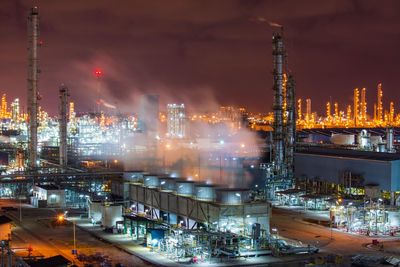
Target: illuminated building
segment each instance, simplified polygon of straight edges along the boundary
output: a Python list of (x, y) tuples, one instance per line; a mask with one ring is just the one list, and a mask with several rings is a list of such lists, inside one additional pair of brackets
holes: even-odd
[(311, 99), (307, 98), (309, 99), (306, 99), (306, 121), (310, 121), (311, 117)]
[(11, 118), (13, 123), (17, 123), (19, 121), (20, 117), (20, 112), (19, 99), (17, 98), (12, 102), (11, 107)]
[(185, 133), (185, 123), (186, 119), (185, 112), (185, 108), (184, 104), (168, 104), (167, 107), (167, 134), (169, 137), (178, 138), (184, 138), (186, 134)]
[(7, 109), (6, 94), (4, 94), (2, 95), (1, 104), (1, 110), (0, 115), (2, 119), (3, 117), (3, 119), (8, 117), (7, 114)]

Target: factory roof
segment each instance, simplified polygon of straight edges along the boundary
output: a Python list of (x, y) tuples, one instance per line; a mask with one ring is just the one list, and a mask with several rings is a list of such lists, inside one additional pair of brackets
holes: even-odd
[(400, 154), (396, 153), (375, 152), (369, 151), (356, 150), (346, 149), (338, 149), (318, 147), (309, 147), (305, 148), (297, 149), (297, 153), (318, 155), (338, 157), (352, 158), (369, 160), (386, 161), (391, 161), (400, 160)]
[(248, 191), (251, 189), (247, 188), (218, 188), (215, 190), (220, 191), (228, 191), (233, 192), (244, 191)]
[(145, 217), (142, 217), (135, 214), (125, 214), (127, 215), (123, 215), (123, 217), (134, 221), (147, 222), (154, 222), (154, 221)]
[[(364, 128), (329, 128), (321, 129), (317, 128), (319, 129), (303, 129), (299, 131), (296, 132), (300, 135), (305, 134), (317, 134), (326, 136), (330, 137), (333, 134), (352, 134), (356, 135), (360, 133), (360, 131)], [(375, 127), (373, 128), (365, 128), (371, 135), (386, 136), (386, 127)], [(396, 137), (400, 135), (400, 127), (393, 127), (394, 136)]]
[(50, 184), (46, 185), (38, 185), (36, 186), (46, 190), (60, 190), (60, 188), (58, 186)]

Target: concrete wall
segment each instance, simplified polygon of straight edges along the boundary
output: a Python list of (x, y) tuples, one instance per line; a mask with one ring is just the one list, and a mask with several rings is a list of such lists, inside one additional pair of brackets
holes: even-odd
[(345, 171), (350, 171), (353, 173), (362, 175), (364, 179), (364, 184), (379, 184), (381, 189), (381, 190), (392, 191), (400, 191), (400, 160), (385, 161), (357, 158), (353, 158), (300, 153), (295, 153), (295, 177), (306, 177), (309, 179), (317, 178), (321, 181), (338, 184), (342, 176)]

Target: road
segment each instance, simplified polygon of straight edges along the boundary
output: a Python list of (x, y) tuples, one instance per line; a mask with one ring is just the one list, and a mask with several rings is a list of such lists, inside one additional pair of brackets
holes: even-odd
[[(359, 254), (380, 255), (394, 255), (399, 256), (393, 252), (395, 251), (400, 251), (400, 238), (396, 237), (392, 237), (378, 238), (356, 235), (333, 230), (332, 241), (331, 238), (331, 232), (330, 228), (315, 223), (311, 223), (304, 220), (306, 216), (301, 211), (277, 208), (274, 207), (271, 222), (271, 228), (277, 228), (279, 235), (285, 238), (302, 242), (303, 243), (319, 247), (322, 253), (329, 253), (341, 255), (348, 259), (352, 256)], [(389, 245), (388, 248), (381, 251), (367, 248), (366, 245), (371, 243), (373, 238)]]
[[(58, 211), (51, 209), (38, 209), (32, 208), (27, 205), (22, 210), (22, 223), (19, 222), (19, 211), (10, 211), (5, 213), (13, 220), (16, 227), (12, 232), (11, 248), (15, 249), (16, 253), (22, 256), (28, 256), (27, 250), (29, 246), (33, 248), (32, 255), (36, 256), (43, 255), (45, 258), (57, 255), (61, 255), (73, 262), (79, 266), (83, 266), (84, 264), (76, 260), (71, 253), (73, 248), (73, 231), (72, 224), (53, 227), (49, 222), (57, 217)], [(88, 255), (93, 255), (97, 253), (108, 256), (112, 261), (113, 264), (120, 263), (126, 266), (150, 266), (152, 265), (132, 255), (118, 249), (111, 244), (103, 242), (95, 238), (86, 232), (76, 228), (76, 241), (78, 253), (82, 253)], [(18, 208), (19, 204), (8, 200), (0, 200), (0, 206), (14, 206)]]

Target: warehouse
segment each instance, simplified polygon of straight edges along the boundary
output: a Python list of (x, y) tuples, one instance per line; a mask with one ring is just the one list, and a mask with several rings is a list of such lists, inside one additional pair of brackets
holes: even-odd
[(333, 149), (319, 148), (314, 147), (300, 150), (295, 155), (295, 173), (296, 177), (314, 181), (329, 183), (337, 185), (343, 185), (349, 188), (354, 188), (356, 187), (363, 188), (367, 185), (378, 185), (382, 191), (391, 192), (400, 191), (400, 155), (391, 153), (387, 153), (355, 150)]

